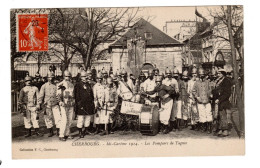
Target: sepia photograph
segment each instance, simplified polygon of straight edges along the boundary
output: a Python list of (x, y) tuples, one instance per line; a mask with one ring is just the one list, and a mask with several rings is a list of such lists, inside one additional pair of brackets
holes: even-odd
[(90, 158), (152, 157), (193, 156), (212, 156), (245, 155), (244, 65), (244, 12), (243, 5), (220, 5), (218, 6), (175, 6), (153, 7), (59, 8), (11, 8), (10, 14), (11, 111), (12, 159)]

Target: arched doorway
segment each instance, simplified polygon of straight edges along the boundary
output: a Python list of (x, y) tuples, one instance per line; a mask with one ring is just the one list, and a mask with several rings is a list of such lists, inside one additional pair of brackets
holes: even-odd
[(147, 78), (148, 74), (148, 70), (151, 69), (155, 69), (154, 65), (153, 65), (150, 63), (144, 63), (141, 69), (141, 70), (145, 75)]

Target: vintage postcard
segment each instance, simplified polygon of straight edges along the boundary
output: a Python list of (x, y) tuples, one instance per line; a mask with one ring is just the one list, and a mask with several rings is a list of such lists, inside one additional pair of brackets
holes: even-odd
[(243, 6), (231, 5), (229, 6), (211, 6), (108, 8), (27, 8), (10, 10), (11, 40), (11, 78), (12, 154), (13, 159), (85, 158), (130, 157), (208, 156), (235, 155), (245, 155), (244, 102), (244, 45)]

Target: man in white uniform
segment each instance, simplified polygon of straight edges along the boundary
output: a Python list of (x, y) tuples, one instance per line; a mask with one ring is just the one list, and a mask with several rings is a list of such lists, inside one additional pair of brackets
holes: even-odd
[(59, 138), (61, 141), (65, 141), (68, 137), (68, 139), (73, 139), (73, 138), (70, 134), (70, 129), (73, 117), (74, 111), (75, 98), (74, 93), (74, 86), (71, 82), (70, 80), (71, 74), (68, 70), (65, 70), (64, 73), (64, 80), (61, 82), (57, 84), (57, 98), (59, 102), (61, 117), (61, 121)]

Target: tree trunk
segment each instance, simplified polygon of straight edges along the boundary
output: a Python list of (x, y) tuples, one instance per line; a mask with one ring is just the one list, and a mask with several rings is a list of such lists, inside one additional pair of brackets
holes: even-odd
[(242, 97), (240, 91), (240, 84), (238, 80), (239, 75), (238, 71), (238, 67), (236, 59), (236, 50), (235, 48), (234, 39), (231, 26), (231, 21), (232, 23), (231, 16), (231, 6), (227, 6), (227, 18), (228, 32), (230, 41), (231, 49), (231, 57), (233, 66), (234, 76), (235, 87), (237, 99), (237, 105), (239, 113), (239, 117), (240, 131), (239, 136), (242, 137), (244, 136), (244, 102), (242, 101)]

